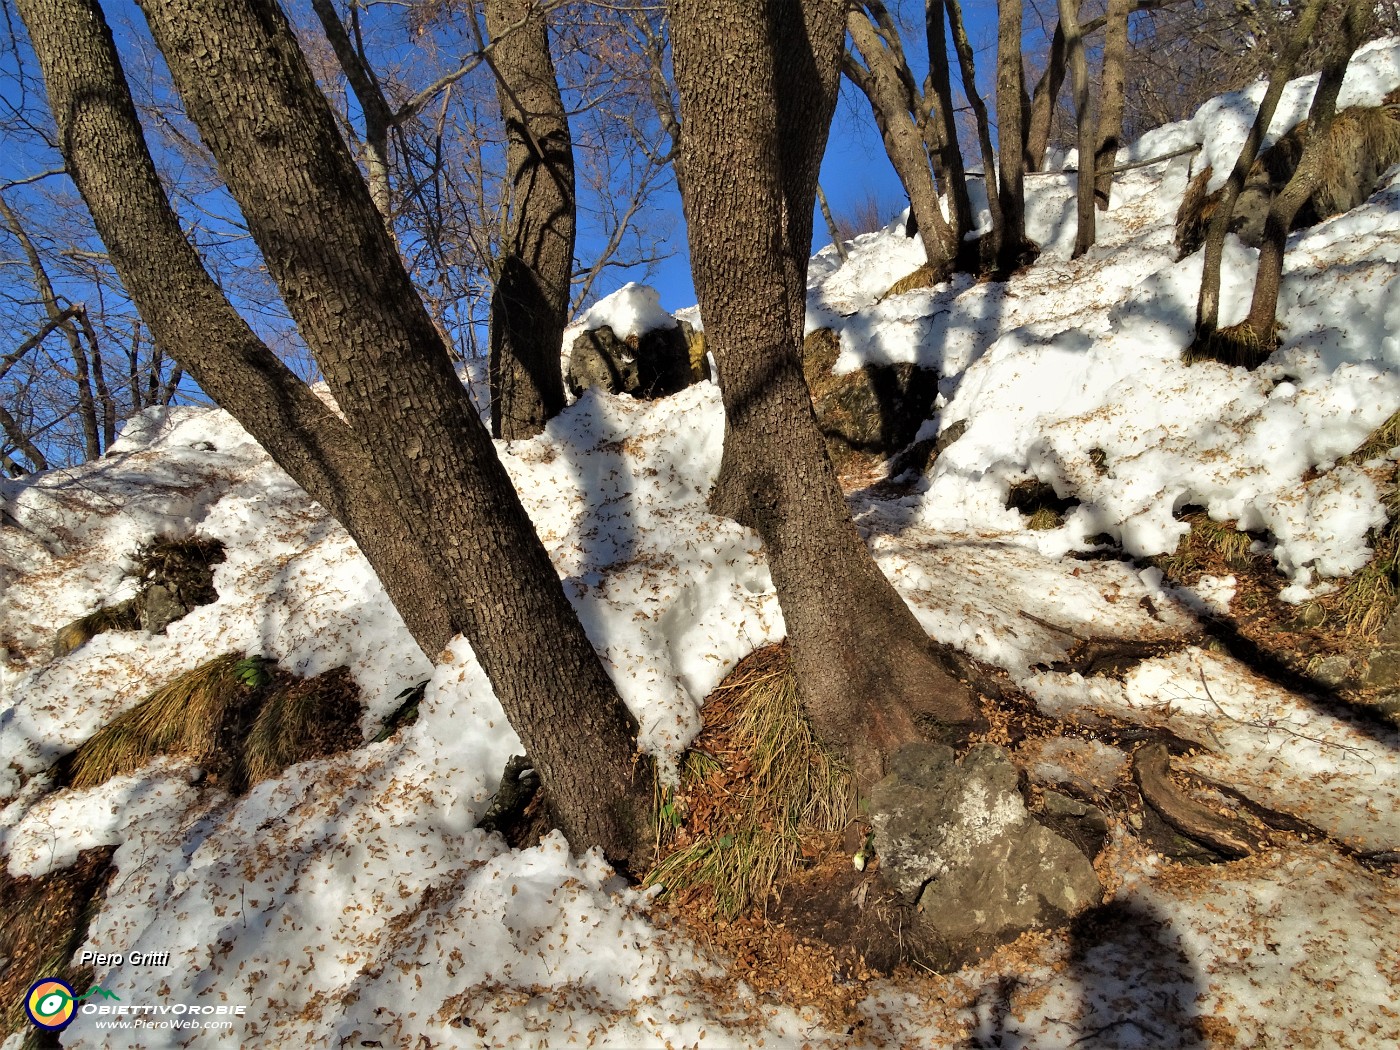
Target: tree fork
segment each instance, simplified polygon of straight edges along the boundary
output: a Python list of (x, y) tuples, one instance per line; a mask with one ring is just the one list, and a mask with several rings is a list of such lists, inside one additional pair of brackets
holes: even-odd
[[(274, 277), (356, 433), (382, 451), (384, 463), (373, 466), (401, 534), (383, 537), (417, 548), (416, 559), (431, 572), (431, 587), (420, 596), (444, 614), (451, 634), (466, 634), (549, 791), (554, 814), (575, 848), (599, 845), (614, 860), (640, 862), (649, 848), (650, 779), (635, 761), (635, 726), (568, 604), (557, 576), (451, 365), (447, 349), (413, 289), (386, 229), (279, 8), (273, 3), (162, 2), (145, 4), (149, 23), (201, 135), (212, 149)], [(101, 136), (119, 108), (131, 109), (110, 34), (92, 0), (24, 0), (21, 9), (41, 57), (66, 149), (82, 140), (79, 183), (93, 208), (119, 220), (102, 231), (114, 258), (122, 254), (146, 282), (147, 299), (160, 290), (161, 259), (151, 252), (142, 218), (122, 212), (120, 198), (131, 175), (120, 165), (104, 172)], [(205, 362), (234, 382), (267, 365), (258, 346), (231, 340), (212, 346)], [(274, 404), (315, 396), (285, 375), (265, 386)], [(150, 164), (138, 129), (125, 143), (127, 161)], [(281, 444), (302, 467), (314, 458), (290, 437)], [(178, 322), (183, 289), (173, 288), (164, 306)], [(256, 437), (275, 441), (273, 411)], [(303, 403), (302, 418), (318, 425)], [(233, 401), (249, 409), (247, 393)]]

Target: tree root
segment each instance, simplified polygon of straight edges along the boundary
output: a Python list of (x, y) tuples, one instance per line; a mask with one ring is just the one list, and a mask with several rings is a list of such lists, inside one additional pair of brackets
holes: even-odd
[(1171, 779), (1170, 753), (1162, 744), (1151, 744), (1137, 750), (1133, 757), (1134, 776), (1143, 797), (1167, 823), (1181, 833), (1208, 846), (1222, 855), (1235, 859), (1250, 855), (1257, 850), (1258, 835), (1244, 822), (1223, 817), (1185, 794)]

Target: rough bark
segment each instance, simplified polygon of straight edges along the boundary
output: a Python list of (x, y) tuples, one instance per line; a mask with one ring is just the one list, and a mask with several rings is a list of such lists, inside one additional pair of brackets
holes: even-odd
[(959, 59), (960, 74), (964, 93), (974, 114), (982, 160), (989, 210), (992, 221), (992, 237), (998, 259), (1005, 240), (1006, 224), (996, 178), (997, 167), (996, 156), (992, 141), (987, 107), (977, 88), (974, 55), (963, 18), (959, 0), (943, 0), (947, 15), (955, 49)]
[(889, 158), (909, 197), (911, 206), (930, 266), (941, 271), (951, 267), (958, 248), (957, 236), (944, 217), (923, 137), (915, 123), (911, 110), (914, 101), (905, 90), (895, 66), (896, 58), (888, 50), (864, 9), (852, 8), (847, 15), (847, 28), (864, 66), (847, 54), (842, 67), (848, 79), (860, 89), (869, 102)]
[(1043, 169), (1048, 145), (1055, 104), (1062, 88), (1066, 71), (1064, 26), (1057, 22), (1052, 38), (1047, 66), (1035, 87), (1026, 129), (1025, 163), (1028, 171), (1039, 171)]
[[(350, 424), (344, 427), (252, 337), (207, 277), (169, 210), (136, 121), (110, 32), (93, 0), (23, 0), (19, 5), (45, 73), (66, 159), (122, 277), (156, 337), (273, 453), (291, 474), (346, 522), (421, 643), (466, 634), (546, 785), (556, 817), (575, 848), (598, 845), (617, 860), (639, 859), (645, 850), (650, 784), (635, 775), (632, 723), (582, 629), (420, 301), (280, 9), (271, 3), (163, 2), (145, 4), (148, 22), (194, 119)], [(354, 480), (357, 471), (379, 480), (379, 487)], [(185, 324), (199, 339), (179, 338)]]
[(719, 361), (727, 418), (726, 457), (736, 480), (731, 491), (738, 517), (759, 531), (784, 613), (801, 694), (819, 735), (850, 756), (862, 778), (878, 776), (888, 752), (918, 735), (913, 716), (919, 704), (955, 733), (977, 719), (970, 696), (943, 668), (926, 635), (871, 558), (853, 526), (816, 422), (801, 368), (800, 351), (816, 172), (834, 106), (844, 21), (842, 0), (771, 6), (760, 0), (675, 0), (671, 9), (677, 81), (681, 102), (685, 200), (695, 281), (709, 344)]
[(1094, 170), (1096, 137), (1091, 109), (1087, 62), (1076, 10), (1078, 0), (1058, 0), (1060, 25), (1065, 33), (1066, 51), (1071, 78), (1077, 130), (1078, 157), (1077, 192), (1077, 224), (1076, 239), (1072, 257), (1080, 257), (1094, 244), (1096, 232), (1096, 211), (1094, 203), (1095, 174)]
[(1271, 73), (1265, 95), (1261, 102), (1256, 118), (1224, 187), (1223, 193), (1207, 232), (1196, 328), (1196, 346), (1200, 348), (1208, 346), (1218, 326), (1222, 258), (1225, 239), (1235, 204), (1244, 186), (1250, 169), (1257, 157), (1285, 86), (1291, 77), (1303, 50), (1311, 40), (1325, 4), (1323, 0), (1308, 0), (1288, 41)]
[(1321, 178), (1330, 127), (1336, 115), (1336, 105), (1350, 59), (1363, 39), (1368, 9), (1361, 0), (1352, 0), (1346, 11), (1343, 44), (1324, 66), (1309, 114), (1307, 143), (1294, 173), (1271, 205), (1265, 221), (1250, 311), (1244, 324), (1252, 344), (1258, 346), (1261, 359), (1274, 349), (1276, 317), (1288, 233), (1299, 210), (1315, 191)]
[(929, 72), (925, 89), (925, 96), (932, 96), (931, 115), (938, 123), (939, 150), (952, 212), (953, 228), (960, 247), (975, 221), (966, 182), (966, 172), (959, 144), (948, 54), (948, 44), (945, 23), (946, 12), (944, 0), (925, 0), (925, 31), (929, 62)]
[(998, 246), (998, 268), (1008, 274), (1026, 263), (1030, 249), (1025, 230), (1024, 162), (1022, 120), (1023, 74), (1021, 45), (1022, 25), (1022, 0), (998, 0), (998, 70), (997, 83), (999, 200), (1003, 219), (1001, 240)]
[(1111, 202), (1112, 172), (1121, 143), (1125, 103), (1125, 72), (1128, 49), (1128, 17), (1133, 7), (1133, 0), (1109, 0), (1106, 23), (1094, 168), (1095, 176), (1095, 205), (1105, 211)]
[(508, 439), (529, 438), (543, 431), (546, 422), (564, 408), (565, 396), (560, 361), (563, 331), (567, 320), (574, 251), (576, 218), (574, 158), (569, 126), (549, 49), (547, 19), (534, 0), (486, 0), (486, 25), (493, 42), (488, 59), (497, 77), (497, 94), (507, 133), (506, 179), (508, 190), (506, 222), (491, 305), (489, 376), (491, 388), (493, 434)]

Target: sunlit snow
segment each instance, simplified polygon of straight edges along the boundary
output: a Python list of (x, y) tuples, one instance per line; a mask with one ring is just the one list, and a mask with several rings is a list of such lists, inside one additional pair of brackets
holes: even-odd
[[(572, 858), (559, 835), (519, 852), (476, 827), (507, 758), (521, 749), (468, 645), (459, 639), (433, 665), (414, 645), (353, 542), (222, 411), (182, 408), (139, 416), (101, 462), (0, 484), (10, 518), (0, 535), (0, 853), (12, 876), (46, 874), (93, 845), (117, 845), (116, 876), (84, 946), (93, 952), (169, 952), (163, 965), (97, 966), (94, 979), (129, 1001), (247, 1006), (230, 1031), (100, 1031), (83, 1015), (62, 1036), (63, 1046), (696, 1046), (849, 1044), (798, 1010), (766, 1006), (763, 1032), (730, 1028), (734, 1004), (706, 998), (699, 980), (715, 963), (648, 921), (649, 896), (626, 887), (594, 853)], [(843, 266), (829, 247), (813, 258), (807, 324), (840, 332), (839, 371), (901, 360), (939, 369), (941, 395), (921, 437), (967, 427), (910, 495), (888, 501), (856, 493), (851, 508), (878, 561), (933, 636), (1001, 667), (1049, 713), (1162, 725), (1203, 745), (1190, 765), (1361, 850), (1400, 849), (1400, 735), (1323, 712), (1218, 653), (1188, 644), (1115, 680), (1047, 671), (1080, 636), (1195, 639), (1197, 616), (1229, 606), (1236, 581), (1212, 576), (1187, 593), (1122, 560), (1070, 561), (1108, 535), (1134, 557), (1173, 550), (1185, 527), (1173, 514), (1189, 504), (1271, 535), (1269, 550), (1298, 602), (1335, 584), (1367, 561), (1366, 532), (1385, 518), (1378, 494), (1395, 463), (1337, 464), (1400, 405), (1400, 172), (1361, 208), (1291, 238), (1280, 308), (1284, 347), (1256, 372), (1179, 362), (1192, 330), (1201, 256), (1175, 262), (1170, 225), (1191, 170), (1229, 168), (1263, 87), (1211, 102), (1193, 120), (1152, 133), (1121, 156), (1138, 160), (1199, 143), (1200, 153), (1120, 175), (1095, 250), (1072, 262), (1074, 175), (1028, 177), (1028, 229), (1047, 248), (1038, 265), (1006, 284), (953, 282), (877, 301), (924, 258), (899, 225), (856, 239)], [(1111, 842), (1123, 928), (1086, 952), (1053, 936), (1010, 977), (992, 961), (959, 974), (956, 1008), (878, 982), (869, 989), (870, 1045), (1173, 1046), (1206, 1034), (1223, 1046), (1393, 1046), (1400, 1042), (1400, 910), (1393, 884), (1318, 843), (1272, 849), (1224, 868), (1170, 870), (1118, 827)], [(742, 656), (785, 632), (756, 536), (705, 508), (724, 438), (719, 391), (705, 382), (658, 403), (588, 392), (536, 439), (497, 446), (590, 637), (640, 724), (644, 748), (672, 761), (699, 730), (703, 697)], [(45, 770), (164, 680), (225, 652), (267, 655), (305, 676), (346, 664), (362, 690), (370, 738), (406, 687), (430, 677), (419, 720), (383, 742), (291, 769), (235, 801), (201, 789), (189, 763), (165, 758), (94, 789), (53, 791)], [(156, 635), (109, 632), (56, 661), (49, 652), (57, 627), (131, 593), (132, 551), (153, 536), (192, 533), (227, 545), (214, 579), (220, 598)], [(1067, 740), (1023, 756), (1033, 780), (1105, 795), (1126, 771), (1121, 751)], [(1032, 533), (1005, 501), (1011, 485), (1031, 477), (1079, 500), (1060, 529)], [(1373, 102), (1400, 82), (1400, 45), (1370, 46), (1348, 79), (1349, 102)], [(669, 324), (650, 289), (633, 286), (589, 315), (625, 334)], [(1222, 321), (1244, 315), (1255, 253), (1233, 241), (1226, 254)], [(1316, 77), (1290, 88), (1275, 125), (1299, 119)]]

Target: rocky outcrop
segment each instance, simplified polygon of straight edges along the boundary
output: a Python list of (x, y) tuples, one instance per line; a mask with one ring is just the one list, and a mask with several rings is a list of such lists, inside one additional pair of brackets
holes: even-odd
[(606, 325), (580, 334), (572, 345), (567, 376), (570, 391), (576, 397), (589, 387), (598, 387), (614, 394), (624, 394), (643, 399), (661, 398), (679, 392), (696, 380), (691, 358), (691, 342), (685, 326), (678, 324), (669, 328), (659, 328), (637, 335), (620, 338)]
[(840, 376), (832, 373), (840, 350), (839, 337), (831, 329), (820, 329), (810, 334), (803, 343), (803, 366), (820, 428), (825, 436), (829, 455), (840, 472), (862, 469), (896, 452), (912, 442), (924, 420), (928, 417), (937, 393), (937, 373), (908, 364), (868, 365)]
[(138, 549), (135, 556), (141, 586), (137, 595), (120, 603), (101, 608), (64, 626), (56, 634), (52, 654), (57, 658), (75, 650), (97, 635), (109, 631), (132, 631), (140, 629), (152, 634), (163, 633), (169, 625), (189, 614), (194, 608), (214, 602), (218, 596), (213, 584), (214, 567), (225, 560), (223, 544), (219, 540), (189, 538), (185, 539), (156, 539)]
[(1102, 887), (1088, 858), (1072, 842), (1039, 823), (1027, 809), (1018, 787), (1018, 772), (1003, 748), (979, 744), (959, 762), (950, 747), (917, 743), (900, 750), (891, 761), (891, 772), (870, 793), (870, 817), (881, 873), (907, 903), (917, 903), (919, 924), (945, 947), (945, 965), (963, 964), (1028, 930), (1060, 924), (1102, 901)]

